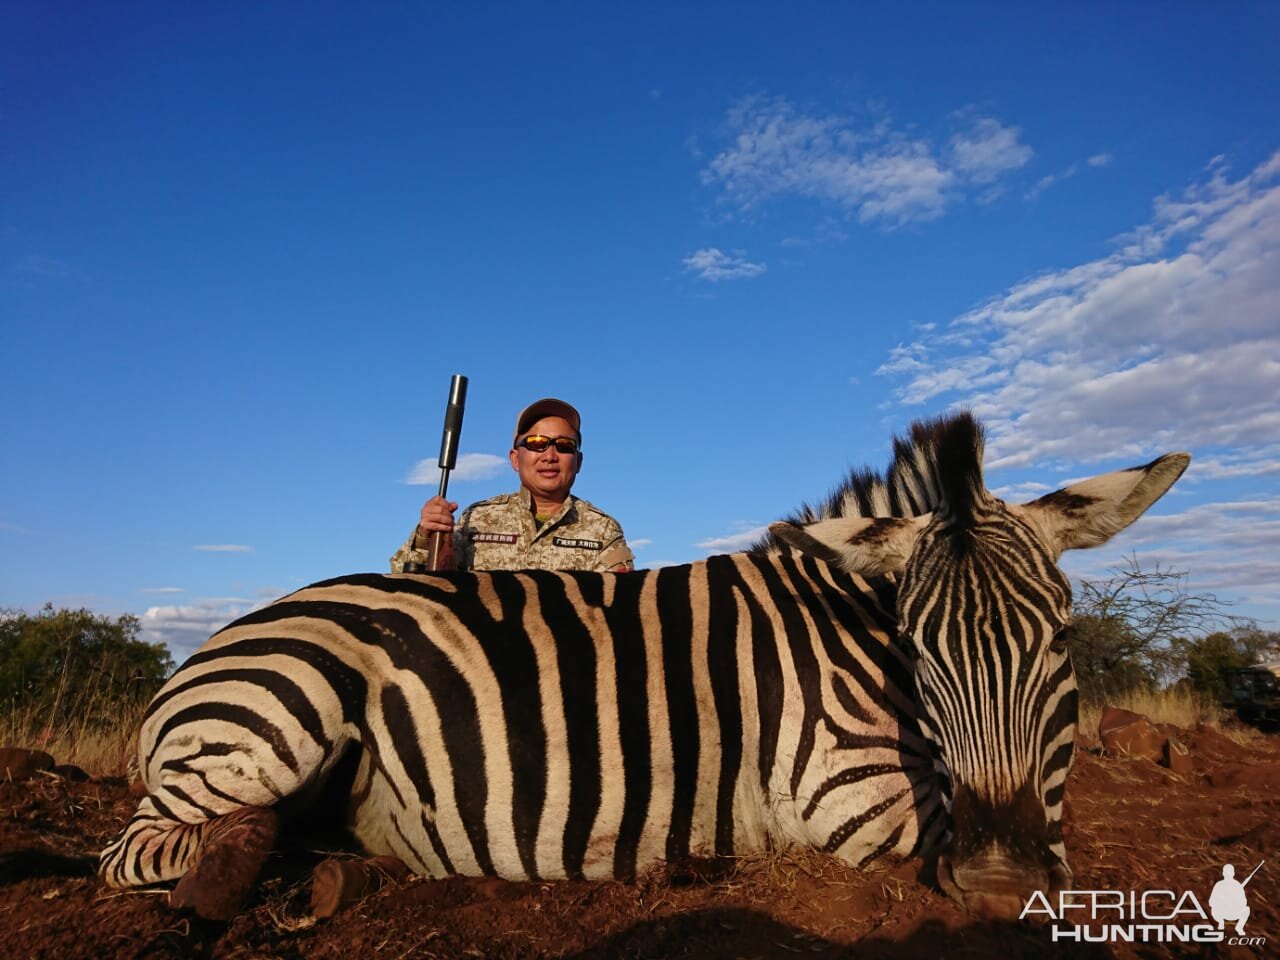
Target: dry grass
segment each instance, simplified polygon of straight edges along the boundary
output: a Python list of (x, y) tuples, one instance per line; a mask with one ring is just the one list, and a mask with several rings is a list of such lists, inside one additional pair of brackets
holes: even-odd
[(1135, 690), (1096, 702), (1082, 702), (1080, 710), (1079, 732), (1088, 740), (1096, 740), (1099, 721), (1104, 707), (1112, 706), (1141, 714), (1156, 723), (1165, 723), (1184, 729), (1192, 729), (1203, 724), (1224, 730), (1236, 726), (1231, 722), (1234, 715), (1209, 698), (1185, 687), (1173, 687), (1163, 691)]
[(135, 753), (137, 733), (146, 704), (135, 700), (109, 700), (102, 690), (90, 689), (76, 693), (56, 710), (44, 704), (13, 706), (0, 713), (0, 745), (42, 750), (52, 755), (57, 763), (77, 765), (93, 776), (124, 776)]
[(761, 889), (769, 891), (763, 899), (776, 896), (779, 890), (792, 893), (800, 875), (834, 884), (849, 884), (863, 879), (862, 871), (833, 855), (809, 848), (794, 847), (732, 858), (732, 868), (723, 881), (724, 889), (744, 894), (750, 899), (762, 899), (752, 895), (760, 893)]

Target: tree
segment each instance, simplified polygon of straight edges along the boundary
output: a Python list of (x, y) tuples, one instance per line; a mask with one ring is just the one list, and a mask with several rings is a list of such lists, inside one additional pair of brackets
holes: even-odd
[(0, 611), (0, 701), (21, 716), (36, 718), (51, 728), (74, 716), (79, 720), (94, 720), (108, 723), (118, 719), (121, 705), (147, 700), (175, 666), (164, 645), (138, 640), (140, 624), (136, 616), (124, 615), (114, 619), (85, 610), (56, 609), (47, 603), (36, 616), (13, 610)]
[(1152, 686), (1175, 679), (1186, 665), (1187, 638), (1216, 630), (1257, 629), (1253, 621), (1227, 613), (1230, 604), (1209, 593), (1192, 593), (1187, 590), (1187, 572), (1156, 566), (1153, 571), (1144, 571), (1135, 556), (1128, 557), (1123, 568), (1114, 568), (1110, 578), (1081, 581), (1073, 606), (1073, 621), (1069, 641), (1078, 684), (1084, 697), (1096, 699), (1144, 686)]
[(1228, 691), (1225, 677), (1226, 671), (1249, 666), (1275, 657), (1280, 651), (1280, 633), (1260, 631), (1256, 626), (1239, 626), (1228, 631), (1218, 631), (1194, 640), (1179, 640), (1174, 647), (1185, 663), (1187, 675), (1193, 687), (1220, 702), (1227, 700)]

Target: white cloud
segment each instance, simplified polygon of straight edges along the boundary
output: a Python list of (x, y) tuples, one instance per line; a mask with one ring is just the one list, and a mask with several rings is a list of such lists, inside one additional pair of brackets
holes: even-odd
[(949, 203), (967, 188), (980, 185), (987, 200), (994, 196), (990, 186), (997, 178), (1028, 163), (1033, 151), (1020, 141), (1020, 131), (991, 117), (975, 117), (966, 112), (957, 116), (966, 125), (952, 136), (941, 156), (928, 140), (897, 129), (884, 117), (862, 123), (837, 115), (814, 116), (801, 112), (782, 96), (745, 98), (730, 110), (725, 121), (731, 143), (718, 153), (702, 172), (703, 183), (720, 187), (726, 199), (747, 211), (775, 198), (798, 197), (836, 205), (864, 222), (879, 221), (891, 226), (941, 217)]
[(1019, 128), (1006, 126), (991, 118), (984, 117), (976, 120), (969, 129), (952, 136), (949, 146), (952, 168), (979, 183), (989, 183), (1005, 172), (1024, 166), (1032, 158), (1033, 150), (1021, 142)]
[(905, 379), (896, 396), (910, 405), (945, 399), (972, 407), (989, 425), (989, 466), (1013, 466), (1048, 459), (1092, 460), (1171, 449), (1234, 447), (1230, 467), (1238, 474), (1268, 474), (1280, 441), (1280, 409), (1275, 398), (1280, 376), (1280, 332), (1275, 305), (1280, 299), (1280, 184), (1280, 154), (1239, 181), (1227, 181), (1220, 171), (1179, 199), (1159, 198), (1153, 222), (1134, 232), (1114, 255), (1025, 281), (927, 337), (896, 348), (877, 372)]
[(1072, 164), (1060, 172), (1046, 175), (1038, 180), (1035, 185), (1026, 192), (1025, 197), (1029, 200), (1033, 200), (1050, 187), (1060, 182), (1074, 177), (1080, 170), (1079, 164)]
[[(1081, 163), (1073, 162), (1062, 170), (1042, 176), (1025, 194), (1025, 200), (1035, 200), (1044, 191), (1057, 184), (1075, 177), (1082, 169)], [(1083, 163), (1088, 167), (1097, 169), (1110, 166), (1115, 158), (1109, 153), (1099, 153), (1088, 157)]]
[(186, 592), (184, 588), (168, 586), (166, 587), (142, 588), (138, 590), (139, 593), (148, 594), (173, 594)]
[[(450, 474), (451, 480), (470, 481), (485, 479), (499, 474), (503, 468), (509, 468), (509, 461), (507, 457), (481, 453), (470, 453), (459, 455), (455, 467)], [(420, 460), (411, 467), (403, 482), (412, 485), (434, 485), (439, 483), (441, 471), (437, 460)]]
[(186, 659), (214, 633), (235, 619), (264, 604), (242, 598), (206, 598), (184, 605), (152, 606), (140, 616), (141, 637), (144, 641), (165, 643), (178, 663)]
[(711, 553), (729, 553), (744, 550), (757, 540), (763, 537), (768, 531), (768, 525), (754, 526), (731, 535), (706, 539), (697, 543), (696, 546)]
[(1058, 488), (1054, 486), (1034, 481), (1025, 481), (991, 488), (991, 492), (996, 496), (1009, 503), (1025, 503), (1043, 496)]
[[(1152, 569), (1156, 565), (1189, 572), (1189, 588), (1198, 591), (1222, 591), (1251, 604), (1277, 601), (1276, 584), (1280, 582), (1280, 496), (1253, 500), (1205, 503), (1168, 515), (1148, 515), (1117, 537), (1113, 544), (1120, 551), (1140, 550), (1143, 568)], [(1089, 551), (1077, 551), (1063, 555), (1063, 568), (1074, 576), (1094, 578), (1105, 576), (1108, 565), (1095, 560)]]
[(638, 539), (628, 539), (627, 543), (634, 551), (650, 545), (653, 543), (652, 539), (644, 538), (640, 538)]
[(1221, 479), (1266, 476), (1280, 474), (1280, 450), (1265, 448), (1253, 452), (1253, 457), (1231, 453), (1226, 453), (1220, 456), (1194, 461), (1189, 471), (1189, 476), (1196, 479)]
[(727, 254), (716, 248), (699, 249), (682, 260), (686, 272), (696, 273), (703, 279), (713, 282), (728, 279), (748, 279), (764, 273), (767, 268), (765, 264), (750, 262), (737, 253), (733, 255)]
[(252, 546), (236, 544), (201, 544), (192, 546), (192, 550), (203, 552), (246, 553), (254, 552)]

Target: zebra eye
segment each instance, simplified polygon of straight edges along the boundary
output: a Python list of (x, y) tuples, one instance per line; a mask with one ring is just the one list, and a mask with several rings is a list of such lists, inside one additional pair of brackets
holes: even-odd
[(1055, 653), (1062, 653), (1067, 651), (1071, 638), (1072, 628), (1069, 624), (1057, 631), (1054, 636), (1049, 645), (1049, 649)]

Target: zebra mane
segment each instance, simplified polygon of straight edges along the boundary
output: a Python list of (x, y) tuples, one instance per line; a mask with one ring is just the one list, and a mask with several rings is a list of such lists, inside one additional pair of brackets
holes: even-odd
[[(820, 520), (847, 517), (912, 517), (942, 509), (956, 517), (968, 517), (985, 492), (982, 470), (985, 434), (981, 426), (968, 410), (955, 414), (912, 423), (906, 437), (894, 436), (892, 462), (883, 475), (865, 467), (855, 469), (818, 504), (803, 503), (797, 511), (782, 519), (799, 526)], [(747, 549), (752, 553), (790, 550), (770, 532)]]

